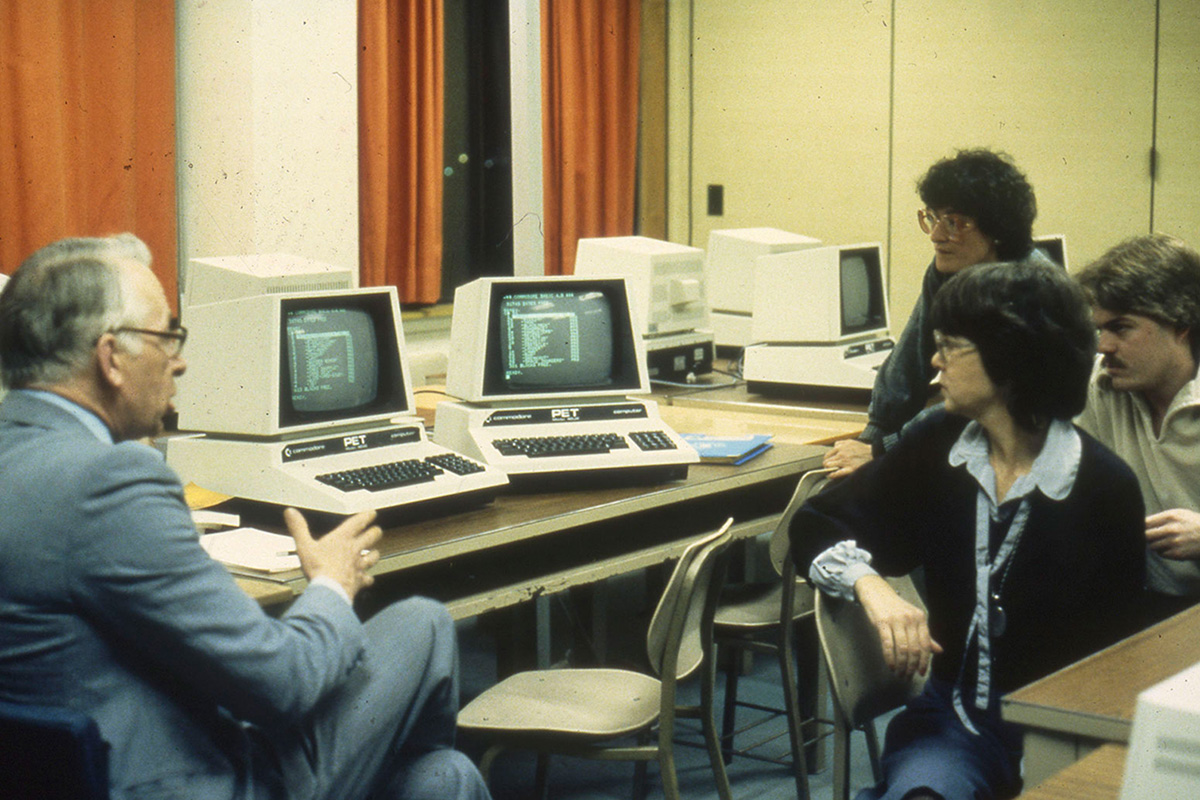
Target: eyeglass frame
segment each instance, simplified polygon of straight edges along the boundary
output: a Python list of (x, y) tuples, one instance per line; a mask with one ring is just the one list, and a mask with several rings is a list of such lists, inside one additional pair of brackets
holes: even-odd
[(965, 355), (978, 350), (978, 346), (964, 337), (960, 337), (965, 344), (948, 342), (947, 337), (940, 331), (934, 330), (933, 336), (935, 351), (942, 361), (948, 363), (954, 355)]
[(927, 235), (931, 235), (940, 223), (944, 227), (948, 239), (956, 242), (960, 240), (964, 234), (976, 227), (977, 223), (971, 218), (965, 215), (953, 212), (946, 212), (941, 214), (930, 208), (917, 209), (918, 223), (922, 231)]
[(163, 351), (172, 359), (180, 355), (188, 337), (187, 327), (179, 326), (166, 330), (157, 330), (126, 326), (109, 329), (108, 333), (116, 334), (125, 333), (134, 333), (148, 335), (171, 341), (176, 343), (172, 348), (162, 347)]

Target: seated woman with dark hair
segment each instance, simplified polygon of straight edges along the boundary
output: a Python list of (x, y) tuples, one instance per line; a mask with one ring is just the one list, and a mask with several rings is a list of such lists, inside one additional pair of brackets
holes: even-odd
[[(1059, 268), (1025, 263), (978, 265), (960, 272), (939, 291), (930, 310), (936, 345), (931, 365), (939, 372), (945, 407), (917, 419), (893, 449), (812, 499), (795, 517), (790, 533), (797, 564), (811, 564), (808, 577), (825, 593), (859, 602), (879, 632), (884, 658), (899, 673), (933, 670), (924, 692), (890, 722), (885, 743), (883, 783), (859, 798), (1004, 798), (1019, 793), (1021, 748), (1018, 730), (1000, 720), (999, 697), (1109, 644), (1134, 629), (1143, 578), (1142, 500), (1135, 477), (1122, 461), (1069, 421), (1083, 408), (1096, 339), (1088, 307), (1080, 288)], [(879, 575), (904, 575), (923, 566), (929, 617), (900, 598)]]
[(917, 188), (923, 207), (917, 211), (917, 223), (929, 237), (934, 256), (922, 279), (921, 292), (892, 353), (879, 369), (873, 386), (868, 413), (868, 424), (858, 439), (838, 441), (826, 456), (824, 466), (837, 469), (833, 477), (844, 477), (862, 464), (893, 446), (903, 427), (923, 409), (929, 399), (929, 383), (935, 373), (930, 363), (934, 348), (929, 312), (934, 295), (953, 275), (965, 268), (979, 263), (1029, 261), (1050, 265), (1052, 261), (1033, 245), (1032, 228), (1038, 209), (1032, 186), (1007, 154), (984, 149), (965, 149), (934, 163), (918, 181)]

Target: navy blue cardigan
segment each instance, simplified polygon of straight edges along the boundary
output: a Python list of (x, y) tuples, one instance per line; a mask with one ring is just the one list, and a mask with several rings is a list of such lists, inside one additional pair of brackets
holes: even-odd
[[(1134, 475), (1117, 456), (1082, 431), (1082, 462), (1072, 491), (1063, 501), (1053, 501), (1034, 490), (1027, 526), (1012, 561), (1000, 601), (1007, 615), (1007, 631), (992, 643), (993, 699), (1090, 654), (1136, 629), (1144, 576), (1144, 518), (1141, 494)], [(934, 659), (933, 675), (953, 683), (964, 657), (968, 659), (965, 684), (973, 686), (976, 648), (964, 649), (975, 602), (974, 530), (977, 484), (964, 466), (950, 467), (947, 456), (967, 420), (936, 410), (910, 427), (894, 448), (813, 498), (793, 519), (790, 535), (800, 574), (806, 574), (813, 558), (840, 540), (853, 539), (873, 556), (872, 567), (885, 576), (902, 575), (924, 566), (931, 633), (946, 651)], [(993, 531), (993, 552), (1005, 530)]]

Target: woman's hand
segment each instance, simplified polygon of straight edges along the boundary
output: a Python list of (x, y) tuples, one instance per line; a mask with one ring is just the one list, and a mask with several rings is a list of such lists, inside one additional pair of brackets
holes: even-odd
[(868, 443), (852, 439), (837, 440), (823, 458), (823, 467), (836, 469), (828, 476), (831, 480), (849, 475), (873, 458), (872, 447)]
[(897, 674), (909, 679), (915, 674), (926, 675), (932, 655), (943, 652), (942, 646), (931, 638), (925, 612), (905, 600), (879, 575), (867, 575), (855, 582), (855, 591), (860, 603), (879, 634), (885, 663)]

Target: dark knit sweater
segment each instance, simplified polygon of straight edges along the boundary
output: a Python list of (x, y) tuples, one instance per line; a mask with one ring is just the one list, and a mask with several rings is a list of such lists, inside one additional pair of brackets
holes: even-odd
[[(1007, 614), (1007, 631), (992, 643), (993, 699), (1089, 654), (1134, 631), (1143, 581), (1144, 522), (1141, 495), (1135, 478), (1124, 462), (1082, 431), (1081, 463), (1073, 488), (1064, 500), (1054, 502), (1035, 490), (1025, 531), (1010, 563), (1000, 602)], [(967, 421), (938, 409), (914, 423), (891, 451), (816, 495), (794, 518), (790, 533), (801, 575), (816, 556), (840, 540), (853, 539), (873, 556), (872, 566), (883, 575), (902, 575), (924, 566), (931, 634), (946, 650), (934, 659), (933, 675), (954, 683), (966, 657), (964, 687), (973, 687), (976, 652), (964, 647), (975, 604), (975, 519), (978, 484), (964, 466), (950, 467), (947, 456)], [(1016, 501), (1001, 506), (1008, 514), (1002, 524), (992, 526), (992, 553), (1002, 538)]]

